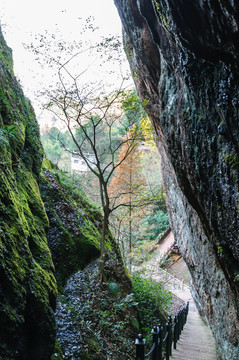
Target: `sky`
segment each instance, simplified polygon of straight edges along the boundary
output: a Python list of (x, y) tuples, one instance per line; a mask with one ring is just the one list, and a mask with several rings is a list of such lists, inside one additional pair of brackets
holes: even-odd
[(34, 39), (37, 34), (51, 33), (61, 37), (67, 41), (75, 40), (76, 42), (82, 37), (81, 30), (81, 19), (85, 19), (90, 16), (94, 18), (94, 24), (100, 27), (97, 33), (106, 36), (110, 34), (115, 35), (121, 35), (121, 23), (115, 6), (113, 0), (89, 0), (85, 1), (81, 0), (43, 0), (39, 1), (27, 0), (1, 0), (0, 11), (0, 19), (3, 33), (8, 44), (13, 49), (14, 69), (15, 73), (22, 85), (25, 93), (32, 101), (37, 113), (41, 105), (35, 94), (42, 83), (47, 82), (49, 78), (47, 71), (37, 63), (33, 54), (24, 48), (23, 43), (29, 45)]

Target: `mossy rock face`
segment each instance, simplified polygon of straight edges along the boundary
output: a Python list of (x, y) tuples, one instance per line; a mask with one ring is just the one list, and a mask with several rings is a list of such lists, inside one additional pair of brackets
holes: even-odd
[(22, 359), (46, 360), (50, 358), (55, 346), (55, 326), (54, 311), (57, 292), (56, 283), (53, 273), (54, 269), (49, 249), (47, 244), (46, 231), (48, 227), (48, 219), (39, 192), (38, 181), (40, 174), (43, 152), (42, 146), (39, 139), (39, 130), (33, 109), (23, 93), (13, 74), (11, 51), (6, 44), (0, 32), (0, 190), (0, 319), (0, 358), (9, 360)]
[(55, 274), (60, 290), (63, 287), (66, 281), (73, 273), (87, 265), (93, 259), (99, 256), (100, 252), (100, 227), (102, 218), (100, 212), (89, 203), (76, 190), (67, 188), (66, 184), (60, 181), (61, 173), (67, 181), (67, 175), (60, 172), (53, 172), (49, 170), (45, 170), (42, 174), (41, 178), (40, 187), (42, 196), (50, 223), (49, 230), (47, 234), (48, 245), (51, 251), (53, 260), (55, 267)]

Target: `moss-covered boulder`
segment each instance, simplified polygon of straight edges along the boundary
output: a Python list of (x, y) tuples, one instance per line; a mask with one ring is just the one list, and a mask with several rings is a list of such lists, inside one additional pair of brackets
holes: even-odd
[(102, 216), (98, 208), (89, 202), (85, 196), (67, 173), (52, 170), (48, 167), (41, 174), (40, 188), (42, 197), (44, 202), (50, 225), (47, 235), (48, 244), (51, 251), (53, 260), (55, 267), (55, 274), (58, 284), (59, 289), (61, 290), (69, 276), (86, 265), (94, 258), (98, 257), (100, 253), (100, 228), (102, 220)]
[(53, 265), (50, 252), (47, 244), (46, 231), (48, 224), (48, 220), (40, 194), (38, 184), (42, 160), (43, 150), (39, 138), (39, 131), (34, 112), (29, 102), (25, 97), (13, 74), (12, 58), (11, 53), (0, 32), (0, 320), (0, 358), (10, 360), (20, 359), (49, 360), (54, 349), (55, 339), (55, 322), (54, 315), (55, 301), (57, 292), (56, 283), (53, 273)]

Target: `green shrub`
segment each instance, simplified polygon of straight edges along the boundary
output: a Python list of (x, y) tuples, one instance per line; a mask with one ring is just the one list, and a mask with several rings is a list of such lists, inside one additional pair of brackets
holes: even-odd
[(144, 242), (134, 249), (133, 250), (131, 254), (134, 266), (135, 265), (139, 265), (145, 261), (147, 261), (154, 256), (153, 250), (155, 247), (155, 241), (146, 241)]
[(164, 289), (161, 283), (156, 281), (152, 279), (147, 279), (138, 275), (134, 275), (132, 279), (133, 289), (135, 296), (135, 301), (137, 301), (140, 316), (141, 326), (141, 331), (147, 338), (151, 333), (152, 327), (158, 325), (159, 323), (164, 324), (165, 322), (165, 318), (172, 304), (172, 296), (170, 292)]
[(117, 282), (113, 281), (109, 281), (108, 285), (109, 291), (111, 295), (114, 299), (119, 299), (121, 294), (121, 290), (119, 284)]

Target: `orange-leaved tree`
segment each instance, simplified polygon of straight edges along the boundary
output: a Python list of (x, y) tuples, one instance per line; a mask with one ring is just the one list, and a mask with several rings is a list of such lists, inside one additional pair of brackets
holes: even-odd
[[(144, 176), (142, 176), (141, 169), (142, 171), (141, 161), (140, 144), (134, 148), (129, 155), (125, 158), (125, 154), (127, 150), (127, 145), (122, 146), (119, 156), (119, 162), (123, 157), (125, 159), (116, 170), (114, 177), (110, 184), (109, 193), (112, 200), (114, 209), (119, 211), (114, 215), (114, 226), (119, 232), (119, 228), (122, 223), (127, 224), (127, 234), (126, 238), (128, 238), (128, 252), (131, 253), (132, 249), (132, 227), (134, 216), (138, 216), (139, 210), (144, 204), (144, 195), (146, 187), (146, 181)], [(124, 244), (120, 245), (124, 248)]]

